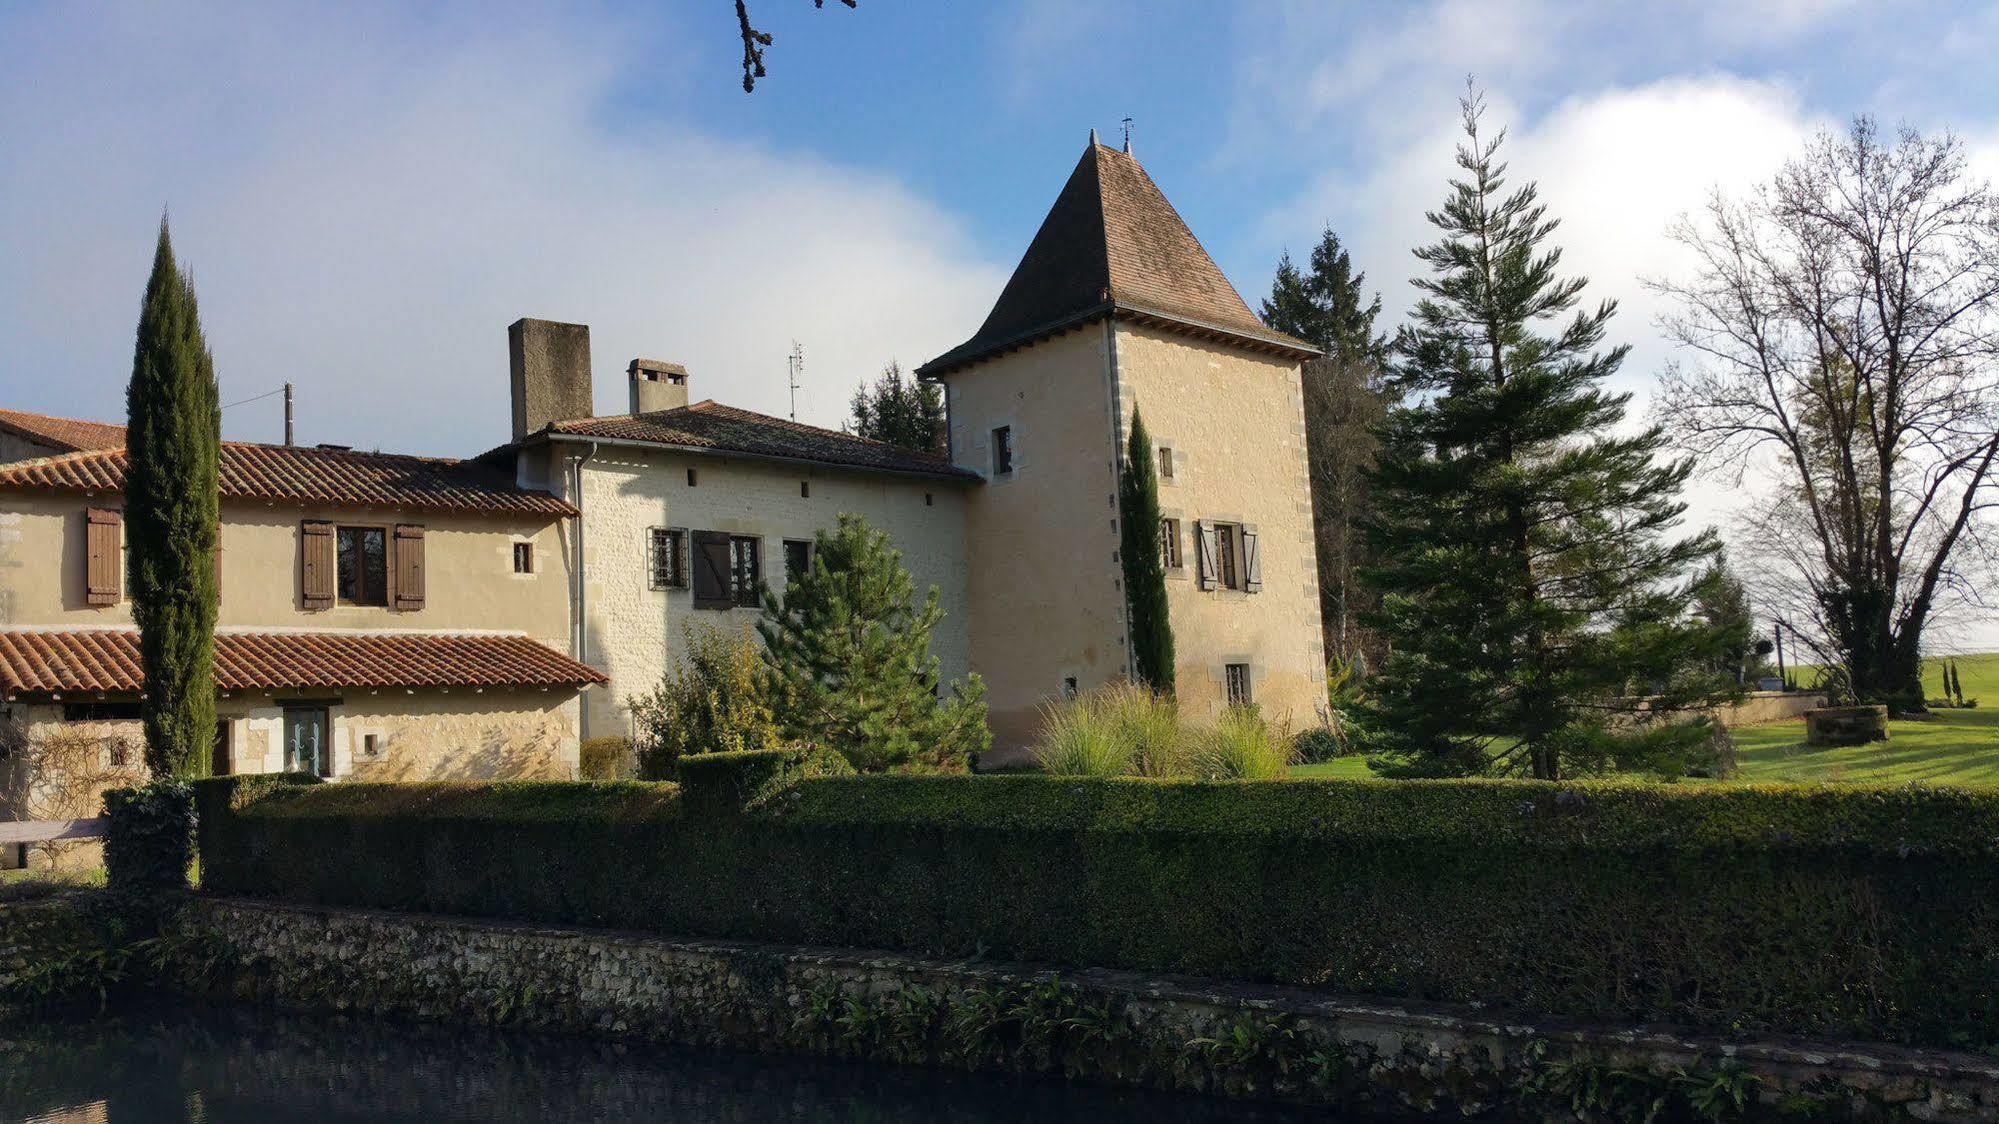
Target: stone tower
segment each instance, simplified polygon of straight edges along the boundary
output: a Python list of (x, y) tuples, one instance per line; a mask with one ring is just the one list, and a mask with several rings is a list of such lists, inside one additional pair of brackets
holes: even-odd
[(1159, 454), (1169, 610), (1177, 648), (1176, 692), (1184, 711), (1199, 720), (1235, 700), (1255, 703), (1266, 717), (1296, 729), (1315, 721), (1324, 682), (1299, 364), (1317, 352), (1257, 319), (1133, 156), (1096, 143), (1093, 137), (985, 322), (972, 338), (918, 369), (947, 388), (952, 460), (987, 479), (969, 498), (966, 515), (972, 665), (987, 680), (996, 747), (1017, 747), (1032, 739), (1044, 703), (1130, 674), (1116, 504), (1117, 474), (1132, 413), (1141, 410)]

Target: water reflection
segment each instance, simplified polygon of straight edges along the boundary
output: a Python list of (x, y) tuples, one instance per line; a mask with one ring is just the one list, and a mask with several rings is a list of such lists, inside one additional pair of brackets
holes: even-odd
[(495, 1121), (648, 1120), (699, 1122), (925, 1122), (975, 1124), (1006, 1121), (1285, 1122), (1319, 1118), (1301, 1111), (1000, 1077), (735, 1054), (676, 1052), (648, 1046), (237, 1009), (162, 1007), (0, 1028), (0, 1119), (77, 1124), (179, 1121)]

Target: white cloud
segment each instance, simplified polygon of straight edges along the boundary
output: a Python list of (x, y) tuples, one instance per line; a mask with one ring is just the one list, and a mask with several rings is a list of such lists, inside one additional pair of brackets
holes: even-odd
[[(837, 425), (853, 386), (891, 357), (918, 363), (971, 333), (1004, 277), (974, 254), (958, 222), (896, 181), (676, 125), (620, 130), (602, 111), (616, 83), (644, 75), (654, 98), (675, 102), (680, 43), (642, 40), (627, 29), (480, 11), (463, 27), (443, 19), (355, 13), (277, 17), (260, 8), (198, 13), (127, 8), (18, 17), (0, 38), (0, 257), (1, 404), (117, 418), (159, 207), (170, 205), (176, 246), (193, 270), (226, 402), (291, 380), (299, 385), (302, 438), (419, 451), (470, 453), (507, 437), (505, 325), (523, 314), (591, 323), (599, 410), (622, 411), (624, 362), (638, 354), (687, 362), (696, 394), (781, 414), (786, 409), (785, 358), (794, 337), (805, 346), (808, 367), (800, 419)], [(263, 403), (229, 412), (228, 435), (273, 439), (277, 409)]]

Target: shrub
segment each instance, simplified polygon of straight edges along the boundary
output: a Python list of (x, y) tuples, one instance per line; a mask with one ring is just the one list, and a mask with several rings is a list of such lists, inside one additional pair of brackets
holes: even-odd
[(109, 820), (104, 848), (108, 887), (123, 908), (141, 914), (155, 913), (188, 888), (188, 878), (195, 854), (196, 811), (194, 789), (183, 781), (161, 781), (134, 788), (115, 789), (104, 793), (104, 809)]
[(583, 741), (579, 749), (579, 780), (609, 780), (630, 779), (636, 771), (636, 755), (632, 739), (621, 736), (606, 736)]
[(667, 673), (650, 693), (627, 700), (635, 723), (638, 775), (651, 780), (675, 779), (682, 758), (699, 753), (775, 750), (782, 742), (759, 644), (747, 629), (734, 632), (690, 622), (685, 630), (686, 655), (680, 667)]
[(1999, 1044), (1999, 793), (1905, 787), (1435, 781), (1170, 782), (1047, 776), (857, 777), (789, 782), (745, 812), (783, 762), (735, 755), (691, 760), (685, 804), (675, 785), (546, 783), (265, 786), (205, 798), (203, 881), (216, 892), (339, 906), (389, 908), (631, 928), (679, 935), (840, 945), (1281, 982), (1344, 992), (1580, 1016), (1974, 1048)]
[(1271, 730), (1252, 707), (1229, 707), (1213, 726), (1198, 730), (1192, 736), (1188, 762), (1193, 776), (1205, 780), (1275, 779), (1286, 776), (1291, 760), (1291, 739)]
[(1298, 761), (1305, 764), (1315, 764), (1335, 759), (1348, 753), (1349, 741), (1329, 726), (1317, 726), (1301, 731), (1293, 740), (1293, 752)]

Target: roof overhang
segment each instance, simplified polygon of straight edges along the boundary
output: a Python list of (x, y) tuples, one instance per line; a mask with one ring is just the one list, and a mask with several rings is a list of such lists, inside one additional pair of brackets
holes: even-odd
[(1108, 317), (1185, 334), (1251, 351), (1285, 357), (1301, 362), (1320, 356), (1323, 352), (1299, 340), (1273, 330), (1265, 334), (1254, 333), (1235, 327), (1206, 321), (1180, 313), (1125, 301), (1108, 300), (1079, 312), (969, 350), (954, 350), (915, 369), (917, 377), (934, 380), (995, 357), (1034, 345)]
[[(592, 446), (632, 448), (722, 459), (745, 460), (788, 465), (803, 465), (830, 470), (968, 485), (982, 482), (983, 478), (968, 471), (929, 471), (865, 465), (806, 457), (749, 452), (683, 443), (597, 436), (559, 432), (545, 428), (522, 439), (515, 447), (541, 442)], [(507, 447), (483, 455), (491, 456)]]

